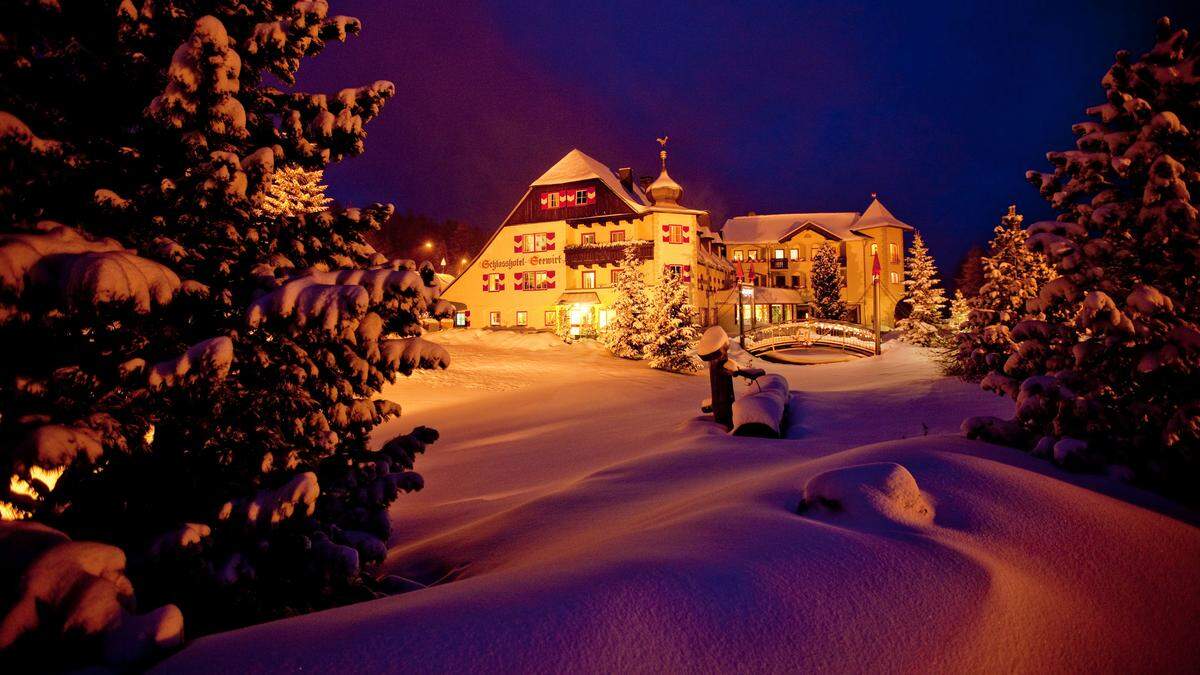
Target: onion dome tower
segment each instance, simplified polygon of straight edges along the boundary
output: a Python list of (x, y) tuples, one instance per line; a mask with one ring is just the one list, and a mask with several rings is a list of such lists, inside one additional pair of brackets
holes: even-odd
[(659, 154), (662, 166), (661, 172), (657, 179), (648, 186), (647, 191), (654, 204), (658, 206), (680, 207), (679, 200), (684, 189), (668, 175), (666, 168), (666, 159), (667, 155), (666, 146), (669, 136), (656, 139), (662, 147)]

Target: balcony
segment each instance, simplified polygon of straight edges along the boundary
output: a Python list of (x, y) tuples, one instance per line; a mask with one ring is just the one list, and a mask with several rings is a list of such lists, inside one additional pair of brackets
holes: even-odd
[(774, 258), (770, 260), (770, 268), (774, 270), (788, 269), (789, 260), (785, 259)]
[[(627, 242), (614, 242), (599, 244), (583, 244), (569, 245), (564, 248), (565, 264), (573, 267), (593, 265), (619, 265), (624, 257), (624, 250)], [(647, 260), (653, 257), (654, 245), (653, 241), (636, 241), (637, 255), (641, 260)]]

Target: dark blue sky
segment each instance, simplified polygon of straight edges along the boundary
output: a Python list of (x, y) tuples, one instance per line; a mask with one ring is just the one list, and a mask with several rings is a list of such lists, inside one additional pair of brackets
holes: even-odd
[(670, 134), (670, 174), (685, 187), (684, 204), (713, 211), (714, 225), (743, 212), (863, 210), (875, 190), (892, 212), (924, 233), (946, 277), (971, 243), (984, 243), (1009, 202), (1035, 220), (1053, 216), (1023, 177), (1026, 168), (1045, 168), (1044, 152), (1071, 147), (1070, 124), (1083, 119), (1083, 108), (1103, 101), (1099, 81), (1120, 47), (1141, 54), (1153, 44), (1154, 20), (1165, 13), (1191, 29), (1200, 29), (1200, 3), (1160, 1), (929, 3), (829, 2), (701, 4), (609, 1), (588, 3), (379, 2), (332, 0), (332, 12), (361, 17), (363, 34), (303, 65), (301, 87), (331, 91), (384, 78), (397, 83), (398, 95), (369, 127), (366, 153), (327, 172), (333, 195), (350, 202), (390, 201), (401, 209), (495, 228), (529, 183), (574, 146), (614, 167), (630, 165), (643, 174), (656, 172), (656, 135)]

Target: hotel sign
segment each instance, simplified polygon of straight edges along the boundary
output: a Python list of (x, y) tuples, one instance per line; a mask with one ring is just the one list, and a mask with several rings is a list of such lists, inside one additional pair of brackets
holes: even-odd
[(522, 268), (528, 266), (536, 266), (557, 265), (563, 263), (563, 255), (561, 253), (550, 255), (540, 255), (534, 254), (527, 257), (520, 257), (497, 259), (483, 259), (481, 262), (482, 269), (489, 270), (498, 270), (505, 269)]

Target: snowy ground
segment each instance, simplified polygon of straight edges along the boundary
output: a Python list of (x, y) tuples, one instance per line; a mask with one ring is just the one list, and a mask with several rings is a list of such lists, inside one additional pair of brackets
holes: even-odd
[[(382, 671), (655, 671), (1189, 671), (1200, 662), (1200, 535), (1193, 514), (1104, 478), (1071, 476), (1012, 450), (964, 440), (956, 432), (965, 415), (1008, 413), (1010, 403), (943, 377), (919, 350), (897, 345), (878, 358), (816, 366), (756, 364), (789, 377), (795, 410), (786, 440), (731, 439), (697, 414), (708, 378), (666, 374), (608, 356), (590, 345), (564, 346), (551, 336), (467, 331), (432, 337), (452, 349), (451, 370), (419, 373), (384, 392), (406, 408), (402, 421), (380, 431), (379, 438), (420, 423), (438, 427), (443, 437), (418, 464), (427, 489), (396, 501), (389, 571), (432, 584), (427, 590), (203, 638), (160, 666), (164, 672)], [(808, 497), (837, 498), (843, 508), (796, 511), (809, 480), (825, 472)], [(921, 490), (905, 492), (904, 470), (875, 463), (899, 463)]]

